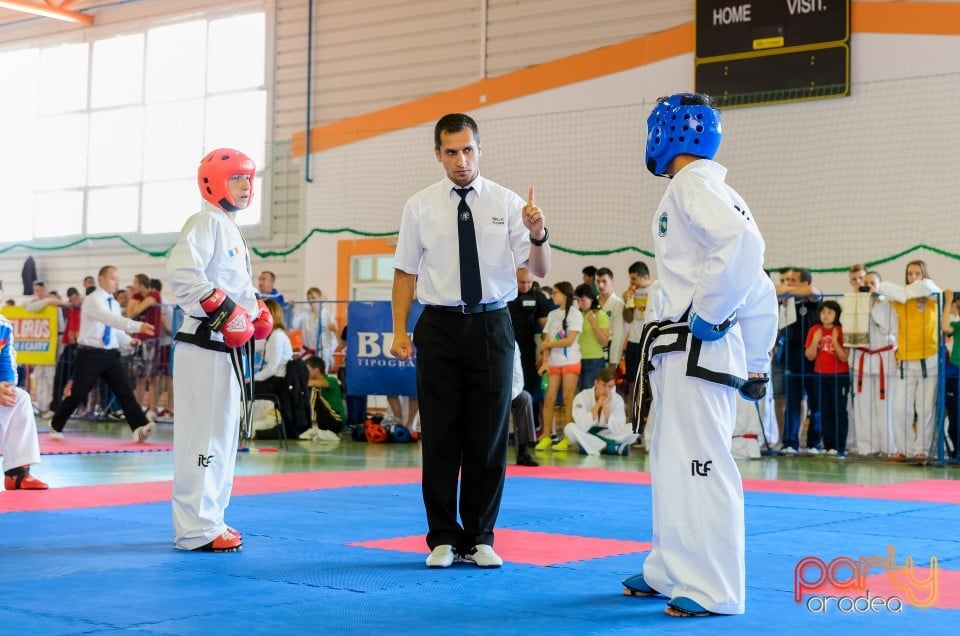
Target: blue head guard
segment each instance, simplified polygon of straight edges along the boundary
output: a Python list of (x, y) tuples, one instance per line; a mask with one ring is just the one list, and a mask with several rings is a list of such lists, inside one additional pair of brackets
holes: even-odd
[(680, 93), (659, 100), (647, 120), (648, 132), (646, 148), (646, 165), (649, 171), (657, 176), (663, 176), (673, 159), (682, 154), (687, 154), (711, 160), (716, 153), (722, 138), (720, 113), (709, 105), (709, 100), (705, 96), (687, 93)]

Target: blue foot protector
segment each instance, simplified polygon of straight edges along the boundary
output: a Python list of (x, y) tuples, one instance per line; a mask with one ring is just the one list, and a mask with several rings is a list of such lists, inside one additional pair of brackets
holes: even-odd
[(669, 615), (683, 618), (700, 617), (709, 616), (711, 613), (690, 598), (684, 597), (677, 597), (670, 600), (666, 606), (678, 613)]
[(625, 588), (623, 592), (625, 595), (641, 597), (655, 596), (659, 595), (659, 592), (647, 584), (644, 579), (643, 574), (639, 573), (621, 581)]

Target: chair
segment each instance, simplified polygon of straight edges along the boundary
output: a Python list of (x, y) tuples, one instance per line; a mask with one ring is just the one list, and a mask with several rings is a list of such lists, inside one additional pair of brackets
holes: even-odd
[[(280, 397), (273, 393), (266, 393), (262, 392), (253, 394), (253, 400), (267, 400), (273, 403), (274, 407), (273, 409), (275, 424), (275, 428), (278, 432), (278, 438), (280, 441), (280, 447), (289, 451), (288, 439), (285, 425), (282, 419), (282, 409)], [(253, 439), (269, 440), (273, 438), (267, 437), (257, 437), (256, 431), (253, 431)]]
[(286, 447), (286, 442), (292, 435), (296, 435), (310, 427), (311, 418), (310, 409), (308, 380), (309, 374), (303, 360), (295, 358), (287, 362), (285, 376), (269, 378), (273, 381), (268, 385), (272, 391), (265, 391), (265, 387), (261, 385), (261, 391), (254, 393), (254, 399), (270, 400), (274, 403), (277, 420), (281, 431), (278, 436)]

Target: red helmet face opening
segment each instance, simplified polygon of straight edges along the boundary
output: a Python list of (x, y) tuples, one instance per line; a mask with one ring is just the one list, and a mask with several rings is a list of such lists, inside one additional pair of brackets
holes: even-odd
[(232, 212), (240, 210), (228, 187), (228, 180), (235, 175), (249, 175), (250, 185), (248, 204), (253, 200), (253, 187), (256, 168), (254, 161), (238, 150), (227, 148), (219, 148), (208, 153), (202, 160), (198, 170), (198, 184), (202, 195), (205, 200), (222, 210)]

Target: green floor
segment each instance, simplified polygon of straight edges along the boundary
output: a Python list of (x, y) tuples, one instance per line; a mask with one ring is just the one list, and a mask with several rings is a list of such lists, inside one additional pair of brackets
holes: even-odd
[[(250, 475), (289, 472), (374, 469), (420, 466), (419, 444), (369, 444), (345, 439), (338, 444), (307, 442), (290, 442), (289, 449), (278, 452), (259, 452), (257, 446), (276, 450), (277, 442), (260, 442), (251, 444), (251, 452), (238, 454), (237, 475)], [(796, 456), (739, 461), (743, 478), (875, 485), (927, 479), (960, 479), (960, 466), (915, 466), (883, 460), (849, 458), (844, 461), (823, 457)], [(74, 455), (45, 455), (32, 472), (54, 487), (172, 480), (172, 458), (169, 452)], [(588, 457), (576, 453), (535, 452), (535, 458), (544, 465), (602, 468), (613, 470), (647, 471), (647, 455), (639, 451), (627, 457), (613, 456)], [(125, 423), (72, 421), (64, 434), (126, 438), (131, 434)], [(160, 422), (152, 441), (171, 441), (173, 428), (172, 424)], [(45, 435), (46, 422), (38, 422), (38, 429)]]

